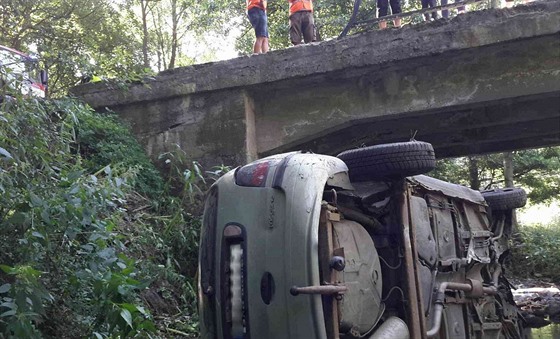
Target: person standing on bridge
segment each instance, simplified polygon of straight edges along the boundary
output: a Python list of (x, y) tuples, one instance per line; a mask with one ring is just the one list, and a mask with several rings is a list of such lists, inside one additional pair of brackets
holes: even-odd
[(267, 14), (266, 15), (267, 1), (265, 0), (246, 0), (247, 8), (247, 14), (250, 22), (255, 31), (256, 36), (256, 40), (253, 49), (253, 53), (258, 54), (266, 53), (269, 49), (269, 45), (268, 41), (269, 37), (268, 33)]
[[(447, 9), (445, 9), (441, 11), (442, 13), (442, 17), (446, 19), (449, 18), (449, 10)], [(457, 14), (461, 14), (465, 12), (466, 8), (465, 6), (459, 6), (461, 7), (457, 7)], [(448, 0), (441, 0), (441, 5), (444, 6), (448, 4)], [(461, 2), (461, 0), (456, 0), (453, 2), (458, 3), (456, 2)]]
[[(435, 0), (421, 0), (422, 9), (431, 8), (433, 8), (437, 6), (437, 1)], [(435, 11), (431, 13), (431, 16), (432, 20), (436, 20), (437, 18), (437, 11)], [(425, 22), (426, 21), (430, 21), (430, 13), (424, 13)]]
[[(388, 9), (390, 3), (392, 15), (398, 14), (402, 12), (400, 2), (400, 0), (377, 0), (378, 13), (378, 17), (380, 18), (388, 15)], [(393, 24), (395, 28), (400, 28), (401, 24), (401, 17), (396, 17), (398, 18), (393, 19)], [(383, 29), (387, 28), (387, 21), (379, 21), (379, 29)]]
[(289, 4), (289, 21), (290, 27), (289, 31), (292, 44), (297, 45), (301, 44), (302, 40), (302, 36), (305, 43), (316, 41), (316, 34), (313, 13), (313, 7), (312, 0), (288, 0)]

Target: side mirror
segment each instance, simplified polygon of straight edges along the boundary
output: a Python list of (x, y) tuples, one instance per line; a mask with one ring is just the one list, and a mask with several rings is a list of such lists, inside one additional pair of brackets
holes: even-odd
[(48, 82), (48, 72), (47, 74), (46, 70), (40, 70), (40, 80), (42, 85), (47, 86)]

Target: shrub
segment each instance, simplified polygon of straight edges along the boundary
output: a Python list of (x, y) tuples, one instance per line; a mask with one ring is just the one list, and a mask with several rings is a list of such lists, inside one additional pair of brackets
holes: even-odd
[(560, 251), (557, 250), (560, 248), (560, 219), (557, 218), (554, 222), (549, 225), (531, 225), (521, 226), (511, 248), (512, 252), (512, 257), (510, 265), (514, 275), (518, 277), (534, 277), (550, 279), (556, 281), (560, 281)]
[(180, 148), (161, 156), (170, 179), (165, 182), (125, 126), (113, 114), (100, 114), (73, 100), (44, 101), (16, 99), (0, 104), (0, 337), (146, 337), (166, 337), (177, 334), (197, 334), (195, 275), (197, 260), (201, 199), (210, 183), (229, 168), (223, 167), (206, 172), (198, 163), (188, 159)]
[(87, 170), (95, 172), (109, 164), (113, 167), (117, 167), (128, 169), (134, 169), (136, 176), (134, 187), (139, 193), (147, 195), (153, 199), (162, 195), (163, 181), (159, 173), (127, 127), (122, 124), (114, 113), (99, 114), (87, 109), (83, 108), (77, 117), (78, 123), (76, 124), (77, 144), (81, 156), (84, 161), (83, 165)]
[(154, 328), (150, 315), (144, 311), (136, 292), (144, 287), (143, 283), (135, 279), (137, 272), (135, 261), (127, 256), (122, 234), (115, 227), (122, 217), (125, 198), (136, 176), (135, 172), (117, 164), (118, 173), (114, 172), (109, 161), (94, 173), (82, 165), (86, 161), (75, 150), (77, 125), (81, 115), (88, 116), (93, 114), (90, 109), (73, 101), (44, 102), (34, 99), (20, 100), (2, 104), (0, 116), (0, 269), (0, 336), (13, 337), (40, 337), (42, 333), (57, 336), (64, 332), (89, 333), (104, 336), (114, 335), (122, 337), (151, 332)]

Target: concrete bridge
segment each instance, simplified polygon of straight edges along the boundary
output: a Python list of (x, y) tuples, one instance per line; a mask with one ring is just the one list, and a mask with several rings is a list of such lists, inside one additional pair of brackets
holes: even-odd
[(85, 84), (72, 91), (98, 110), (113, 109), (131, 124), (136, 135), (153, 158), (179, 144), (190, 156), (208, 165), (224, 164), (235, 165), (266, 155), (290, 150), (305, 149), (320, 153), (335, 154), (343, 150), (359, 146), (415, 139), (432, 142), (439, 158), (556, 145), (560, 145), (560, 0), (537, 2), (516, 8), (466, 13), (448, 21), (443, 20), (396, 29), (358, 34), (341, 39), (290, 48), (261, 55), (242, 57), (226, 61), (185, 67), (163, 72), (153, 79), (122, 88), (110, 83)]

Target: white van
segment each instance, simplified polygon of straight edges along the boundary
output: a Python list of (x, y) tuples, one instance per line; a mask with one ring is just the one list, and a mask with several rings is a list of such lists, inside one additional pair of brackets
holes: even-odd
[(422, 175), (436, 166), (432, 145), (422, 142), (412, 141), (367, 147), (343, 152), (337, 157), (299, 152), (274, 155), (235, 169), (222, 177), (210, 189), (206, 202), (201, 236), (199, 266), (200, 322), (202, 338), (304, 339), (335, 338), (522, 338), (523, 325), (504, 274), (503, 264), (512, 227), (512, 209), (525, 205), (526, 195), (521, 189), (497, 190), (484, 193)]

